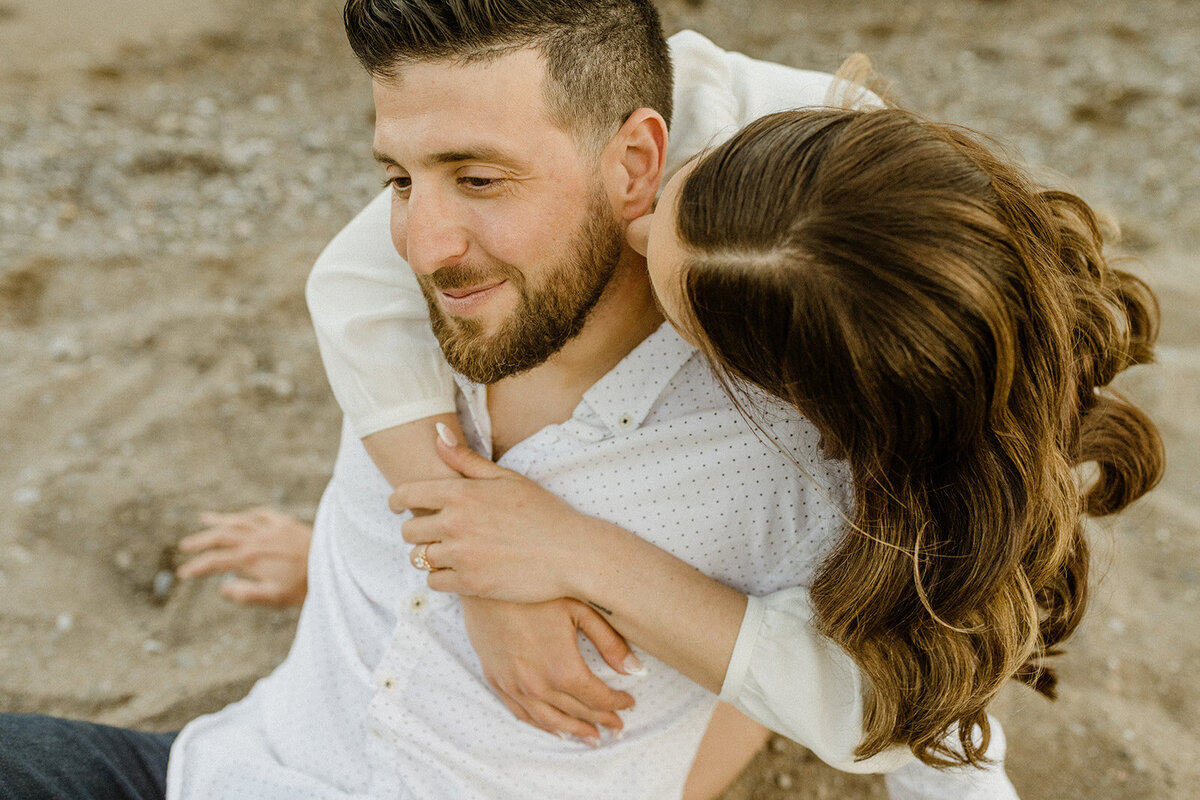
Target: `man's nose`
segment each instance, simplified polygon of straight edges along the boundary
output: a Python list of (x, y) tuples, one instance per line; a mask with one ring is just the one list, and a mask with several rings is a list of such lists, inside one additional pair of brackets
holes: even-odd
[(408, 202), (402, 233), (404, 253), (412, 269), (419, 274), (430, 274), (442, 267), (455, 264), (466, 255), (469, 244), (467, 232), (454, 203), (444, 201), (431, 194), (418, 196), (415, 192)]

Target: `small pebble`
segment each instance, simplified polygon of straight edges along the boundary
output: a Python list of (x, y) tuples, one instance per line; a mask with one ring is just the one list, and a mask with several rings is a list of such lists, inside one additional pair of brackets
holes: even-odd
[(56, 630), (61, 633), (66, 633), (72, 630), (74, 626), (74, 616), (68, 612), (61, 612), (56, 619)]
[(148, 639), (143, 642), (142, 647), (143, 651), (149, 654), (157, 654), (163, 652), (166, 646), (161, 641), (154, 639)]
[(12, 497), (14, 504), (21, 506), (30, 506), (38, 503), (41, 499), (41, 491), (36, 487), (23, 487), (14, 492)]
[(167, 597), (170, 593), (175, 584), (176, 579), (174, 573), (169, 570), (161, 570), (155, 574), (153, 581), (153, 593), (156, 598), (163, 599)]
[(790, 789), (793, 785), (793, 780), (792, 776), (786, 773), (777, 773), (774, 779), (776, 786), (782, 789)]

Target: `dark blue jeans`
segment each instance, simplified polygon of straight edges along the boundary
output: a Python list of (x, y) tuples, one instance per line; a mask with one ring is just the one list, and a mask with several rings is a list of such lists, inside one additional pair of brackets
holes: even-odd
[(169, 749), (177, 733), (150, 733), (37, 715), (0, 714), (0, 800), (164, 800)]

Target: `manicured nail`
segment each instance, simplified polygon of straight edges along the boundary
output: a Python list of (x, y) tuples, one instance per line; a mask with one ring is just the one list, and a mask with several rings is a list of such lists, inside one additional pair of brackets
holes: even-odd
[(444, 423), (438, 422), (435, 427), (437, 431), (438, 437), (444, 445), (451, 448), (455, 447), (458, 443), (455, 437), (448, 427)]
[(648, 670), (634, 653), (630, 653), (624, 660), (622, 664), (624, 670), (626, 674), (638, 676), (646, 674)]

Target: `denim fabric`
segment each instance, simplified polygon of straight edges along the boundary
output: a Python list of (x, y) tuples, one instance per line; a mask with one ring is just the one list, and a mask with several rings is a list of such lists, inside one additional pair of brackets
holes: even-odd
[(0, 714), (0, 800), (160, 800), (164, 799), (168, 754), (176, 733), (150, 733), (37, 715)]

